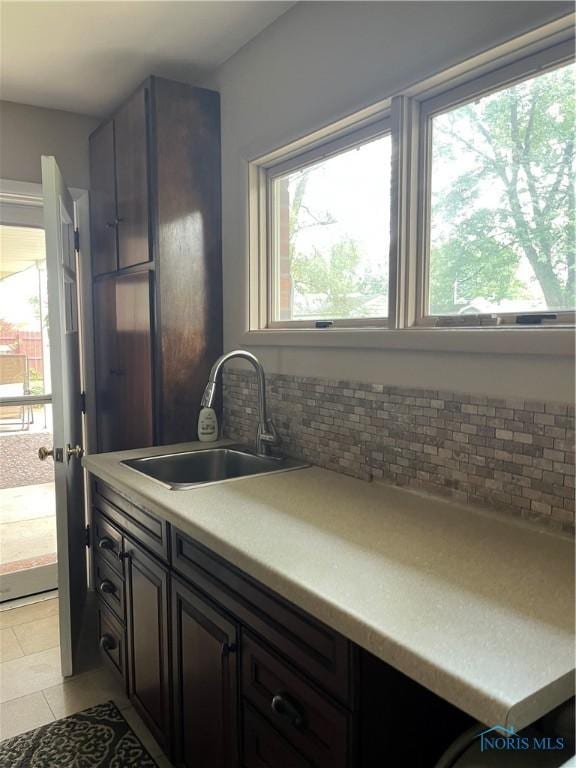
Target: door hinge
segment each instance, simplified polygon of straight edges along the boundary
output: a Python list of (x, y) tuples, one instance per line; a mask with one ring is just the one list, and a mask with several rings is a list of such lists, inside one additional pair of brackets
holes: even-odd
[(79, 230), (76, 228), (74, 231), (74, 248), (76, 252), (80, 252), (80, 241)]
[(82, 391), (80, 394), (80, 402), (81, 412), (86, 415), (86, 392)]
[(86, 525), (85, 532), (85, 546), (90, 549), (91, 541), (91, 532), (90, 525)]

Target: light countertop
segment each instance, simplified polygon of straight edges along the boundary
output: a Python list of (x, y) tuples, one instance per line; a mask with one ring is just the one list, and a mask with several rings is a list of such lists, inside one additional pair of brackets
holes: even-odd
[(484, 723), (523, 728), (574, 694), (574, 548), (572, 539), (540, 530), (523, 523), (382, 484), (368, 483), (315, 467), (271, 475), (241, 479), (175, 492), (119, 463), (126, 459), (208, 447), (201, 442), (84, 457), (85, 468), (120, 491), (126, 498), (158, 515), (351, 640)]

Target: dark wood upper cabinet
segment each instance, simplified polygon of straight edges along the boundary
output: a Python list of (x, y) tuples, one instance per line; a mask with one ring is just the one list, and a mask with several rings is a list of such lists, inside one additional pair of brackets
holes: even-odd
[(116, 450), (128, 449), (136, 445), (144, 447), (153, 445), (152, 358), (151, 321), (150, 317), (153, 273), (146, 271), (119, 275), (113, 279), (98, 280), (94, 285), (95, 352), (98, 363), (96, 368), (98, 444), (102, 446), (112, 446)]
[(171, 730), (168, 637), (169, 583), (168, 569), (130, 539), (126, 539), (125, 550), (127, 601), (128, 690), (132, 701), (159, 743), (166, 751), (170, 750)]
[(221, 352), (222, 338), (220, 159), (220, 114), (218, 94), (162, 79), (155, 79), (154, 145), (155, 193), (157, 252), (170, 254), (169, 271), (163, 266), (157, 292), (159, 322), (168, 331), (159, 335), (159, 357), (162, 375), (161, 408), (164, 415), (161, 431), (161, 442), (173, 443), (189, 439), (196, 424), (199, 404), (212, 365)]
[[(220, 116), (218, 93), (151, 76), (121, 109), (89, 138), (92, 175), (91, 227), (92, 231), (96, 349), (98, 450), (108, 451), (195, 440), (200, 401), (210, 368), (222, 350), (221, 192), (220, 187)], [(110, 381), (118, 369), (122, 379)], [(125, 325), (132, 326), (124, 337)], [(129, 281), (127, 276), (142, 275)]]
[(237, 698), (238, 678), (238, 626), (223, 613), (177, 579), (172, 580), (172, 627), (176, 765), (180, 768), (237, 768), (239, 755), (237, 730), (238, 708)]
[(117, 258), (116, 225), (117, 212), (116, 207), (114, 125), (111, 121), (99, 127), (90, 139), (90, 168), (91, 184), (90, 201), (91, 223), (91, 242), (93, 269), (93, 275), (116, 271), (118, 265)]
[(117, 446), (121, 438), (121, 426), (118, 416), (116, 381), (112, 372), (117, 365), (116, 296), (116, 286), (114, 280), (100, 280), (95, 283), (93, 291), (94, 316), (95, 381), (96, 389), (97, 433), (98, 445), (102, 447), (109, 446)]
[(114, 391), (118, 402), (129, 403), (130, 407), (124, 409), (121, 416), (121, 430), (117, 443), (118, 449), (124, 449), (136, 444), (146, 447), (153, 444), (152, 362), (151, 317), (150, 319), (153, 273), (147, 271), (119, 276), (115, 282), (116, 292), (116, 362), (112, 372), (112, 377), (115, 381)]
[(116, 173), (118, 224), (117, 228), (118, 240), (118, 264), (120, 269), (147, 262), (151, 257), (149, 238), (149, 196), (148, 173), (148, 122), (147, 118), (148, 88), (144, 87), (139, 90), (121, 109), (114, 118), (116, 145)]

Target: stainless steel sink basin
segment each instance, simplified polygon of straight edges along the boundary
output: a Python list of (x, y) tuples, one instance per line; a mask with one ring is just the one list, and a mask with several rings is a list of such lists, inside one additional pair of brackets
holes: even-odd
[(238, 446), (226, 446), (228, 447), (205, 449), (123, 461), (122, 464), (154, 479), (174, 490), (181, 490), (243, 477), (282, 472), (303, 468), (310, 465), (293, 459), (286, 458), (260, 457)]

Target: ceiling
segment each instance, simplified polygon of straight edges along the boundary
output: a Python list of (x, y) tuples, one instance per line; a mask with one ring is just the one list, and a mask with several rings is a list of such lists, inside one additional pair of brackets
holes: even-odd
[(16, 272), (20, 272), (45, 261), (45, 246), (44, 229), (38, 228), (0, 225), (0, 281)]
[(0, 35), (1, 97), (5, 100), (103, 117), (111, 113), (138, 84), (150, 74), (196, 83), (210, 71), (222, 63), (292, 6), (294, 2), (222, 2), (215, 0), (200, 2), (145, 1), (131, 0), (124, 2), (28, 2), (3, 0), (0, 6)]

